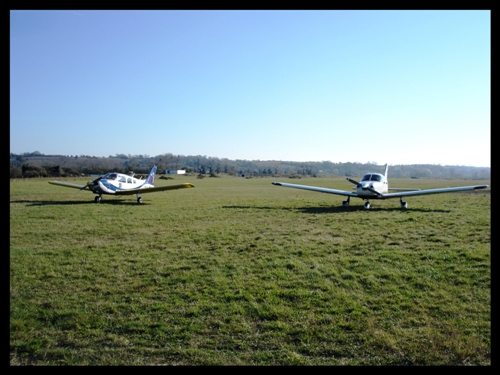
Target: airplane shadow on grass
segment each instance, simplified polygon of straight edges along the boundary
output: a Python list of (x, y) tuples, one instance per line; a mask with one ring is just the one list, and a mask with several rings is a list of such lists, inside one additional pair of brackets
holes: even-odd
[[(310, 214), (323, 214), (355, 212), (364, 211), (368, 212), (372, 211), (377, 212), (423, 212), (427, 213), (434, 212), (441, 212), (439, 213), (451, 212), (450, 210), (434, 209), (423, 209), (413, 208), (405, 210), (401, 210), (399, 207), (389, 208), (383, 208), (373, 207), (368, 211), (362, 206), (352, 206), (348, 207), (336, 206), (314, 207), (282, 207), (262, 206), (240, 205), (229, 205), (221, 207), (228, 209), (252, 209), (275, 210), (299, 211)], [(94, 201), (85, 200), (77, 201), (55, 201), (33, 200), (14, 200), (9, 203), (25, 203), (29, 206), (69, 205), (89, 205), (87, 204), (97, 205)], [(138, 204), (134, 200), (124, 199), (114, 199), (112, 200), (103, 200), (98, 204), (133, 206), (147, 206), (147, 203)]]
[(366, 210), (363, 206), (352, 206), (348, 207), (336, 206), (314, 207), (286, 207), (256, 206), (252, 206), (232, 205), (230, 206), (223, 206), (223, 208), (234, 209), (255, 209), (276, 210), (299, 211), (310, 214), (322, 214), (341, 213), (365, 211), (366, 212), (414, 212), (423, 212), (428, 213), (432, 212), (447, 213), (451, 212), (450, 210), (434, 209), (424, 209), (414, 208), (403, 210), (398, 207), (390, 208), (380, 207), (370, 208), (370, 210)]
[[(58, 205), (79, 205), (86, 204), (84, 205), (91, 204), (96, 205), (96, 202), (87, 200), (83, 201), (54, 201), (32, 200), (34, 201), (26, 200), (14, 200), (9, 203), (25, 203), (29, 206), (35, 206)], [(119, 199), (115, 199), (113, 200), (103, 200), (98, 204), (103, 205), (103, 204), (116, 205), (124, 205), (128, 206), (131, 205), (138, 206), (149, 205), (146, 203), (138, 204), (135, 200)]]

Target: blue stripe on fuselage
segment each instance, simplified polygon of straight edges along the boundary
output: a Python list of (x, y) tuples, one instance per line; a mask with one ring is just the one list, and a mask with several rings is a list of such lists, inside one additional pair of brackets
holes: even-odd
[(99, 185), (99, 190), (103, 191), (102, 192), (102, 193), (109, 194), (113, 194), (123, 189), (121, 189), (110, 183), (106, 180), (102, 180), (97, 183), (104, 185), (102, 186), (106, 189), (108, 190), (103, 190)]

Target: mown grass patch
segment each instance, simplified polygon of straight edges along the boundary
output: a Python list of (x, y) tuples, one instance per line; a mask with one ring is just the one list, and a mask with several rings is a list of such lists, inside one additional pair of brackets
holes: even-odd
[[(143, 195), (143, 205), (137, 204), (134, 197), (104, 197), (101, 204), (94, 203), (92, 194), (50, 185), (46, 179), (10, 180), (10, 365), (491, 365), (491, 257), (490, 190), (409, 197), (407, 211), (400, 210), (398, 200), (372, 201), (372, 210), (364, 211), (362, 200), (351, 199), (351, 208), (340, 207), (343, 197), (273, 186), (270, 178), (247, 179), (231, 177), (195, 179), (182, 175), (167, 183), (192, 182), (196, 188)], [(489, 183), (482, 181), (416, 180), (391, 180), (391, 186), (427, 188)], [(350, 190), (353, 185), (341, 178), (308, 178), (299, 183)]]

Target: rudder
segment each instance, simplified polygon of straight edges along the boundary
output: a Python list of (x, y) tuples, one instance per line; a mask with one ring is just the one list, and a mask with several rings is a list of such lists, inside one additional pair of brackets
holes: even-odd
[(153, 166), (150, 171), (146, 179), (145, 183), (147, 184), (154, 185), (155, 178), (157, 167), (155, 166)]

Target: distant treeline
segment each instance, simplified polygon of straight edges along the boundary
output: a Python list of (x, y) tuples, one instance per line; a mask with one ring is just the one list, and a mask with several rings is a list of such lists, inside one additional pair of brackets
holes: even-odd
[[(10, 153), (10, 178), (59, 176), (68, 177), (95, 174), (102, 174), (112, 171), (124, 173), (133, 172), (139, 174), (147, 173), (151, 165), (157, 165), (159, 174), (164, 173), (166, 169), (173, 170), (184, 169), (186, 173), (207, 174), (222, 174), (254, 176), (284, 176), (297, 177), (306, 176), (310, 177), (327, 176), (347, 176), (358, 177), (367, 172), (378, 172), (383, 173), (384, 166), (372, 162), (362, 163), (334, 163), (330, 161), (312, 162), (302, 162), (267, 160), (230, 160), (226, 158), (209, 157), (200, 155), (191, 156), (175, 155), (168, 153), (155, 156), (118, 154), (114, 156), (100, 157), (85, 155), (45, 155), (37, 151), (30, 153), (16, 154)], [(424, 164), (402, 165), (394, 164), (389, 167), (389, 178), (437, 178), (460, 179), (477, 179), (481, 180), (490, 179), (490, 167), (457, 166)]]

